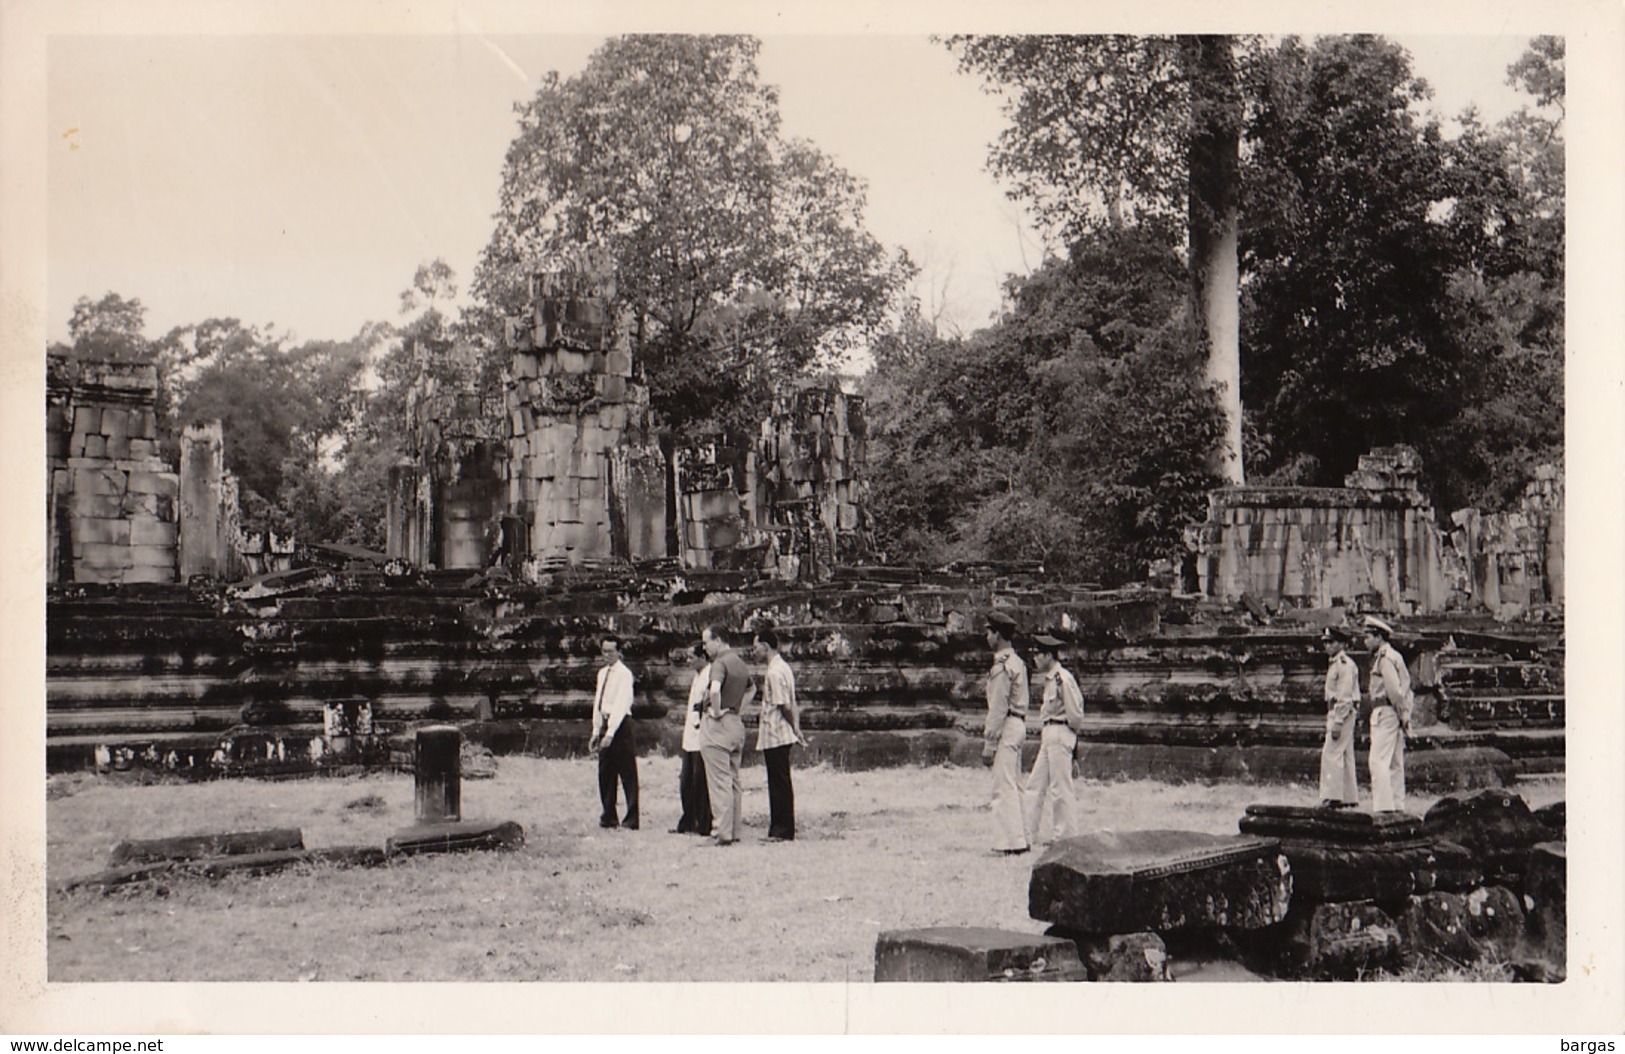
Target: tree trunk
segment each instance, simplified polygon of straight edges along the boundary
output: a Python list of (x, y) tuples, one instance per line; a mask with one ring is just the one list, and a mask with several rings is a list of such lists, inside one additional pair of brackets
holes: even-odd
[(1206, 354), (1208, 379), (1218, 392), (1224, 418), (1223, 433), (1209, 460), (1210, 469), (1230, 483), (1243, 483), (1239, 333), (1239, 147), (1242, 118), (1241, 98), (1229, 35), (1182, 37), (1183, 56), (1191, 89), (1189, 231), (1191, 306), (1199, 339)]

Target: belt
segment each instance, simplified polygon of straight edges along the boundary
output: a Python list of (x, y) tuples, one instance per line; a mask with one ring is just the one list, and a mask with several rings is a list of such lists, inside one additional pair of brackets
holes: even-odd
[(1385, 701), (1373, 702), (1373, 709), (1388, 708), (1395, 708), (1391, 702)]
[(1046, 726), (1053, 725), (1066, 725), (1068, 722), (1064, 719), (1051, 719), (1043, 721)]

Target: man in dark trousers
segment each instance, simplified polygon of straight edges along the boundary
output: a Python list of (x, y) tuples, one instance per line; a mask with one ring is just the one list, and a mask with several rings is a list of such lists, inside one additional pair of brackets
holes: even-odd
[(777, 633), (770, 628), (761, 628), (754, 634), (758, 657), (766, 659), (757, 747), (762, 752), (767, 775), (770, 815), (767, 841), (791, 841), (796, 836), (790, 752), (793, 745), (806, 743), (800, 727), (793, 673), (781, 654)]
[[(601, 654), (605, 664), (598, 672), (589, 750), (597, 754), (599, 791), (602, 807), (600, 826), (606, 828), (623, 827), (630, 830), (639, 829), (638, 786), (633, 723), (630, 714), (633, 701), (634, 677), (622, 660), (620, 638), (608, 634), (601, 640)], [(617, 779), (625, 791), (627, 810), (624, 820), (617, 820)]]
[(707, 836), (711, 835), (712, 821), (705, 765), (701, 755), (702, 739), (701, 724), (711, 681), (710, 660), (703, 644), (696, 644), (689, 653), (695, 672), (690, 685), (681, 746), (682, 758), (679, 789), (682, 815), (672, 833), (691, 833)]

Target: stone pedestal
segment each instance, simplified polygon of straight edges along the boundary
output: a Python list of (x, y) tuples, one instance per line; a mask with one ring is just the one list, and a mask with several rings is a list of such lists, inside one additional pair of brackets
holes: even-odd
[(1292, 868), (1294, 901), (1321, 903), (1372, 900), (1384, 903), (1400, 902), (1434, 881), (1431, 877), (1448, 868), (1449, 858), (1443, 868), (1430, 839), (1423, 836), (1421, 817), (1404, 813), (1374, 814), (1355, 809), (1333, 809), (1255, 804), (1248, 807), (1238, 826), (1243, 833), (1277, 839)]
[(1285, 917), (1292, 888), (1288, 864), (1275, 841), (1245, 836), (1221, 836), (1185, 831), (1154, 830), (1095, 834), (1056, 841), (1035, 865), (1029, 885), (1029, 915), (1053, 923), (1057, 930), (1076, 935), (1171, 931), (1192, 927), (1223, 926), (1248, 929), (1274, 924)]
[(1081, 981), (1088, 978), (1072, 940), (978, 927), (936, 927), (882, 932), (877, 939), (875, 955), (875, 982), (992, 982)]
[(415, 805), (415, 819), (419, 824), (460, 820), (461, 732), (453, 726), (429, 726), (417, 730), (414, 743)]

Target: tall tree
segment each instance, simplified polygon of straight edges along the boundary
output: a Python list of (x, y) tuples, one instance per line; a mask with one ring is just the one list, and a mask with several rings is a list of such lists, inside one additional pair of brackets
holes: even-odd
[(1242, 482), (1237, 249), (1239, 139), (1242, 121), (1242, 97), (1233, 37), (1226, 36), (955, 36), (945, 39), (963, 71), (982, 75), (986, 89), (1005, 96), (1009, 124), (989, 157), (994, 171), (1011, 182), (1011, 197), (1031, 203), (1041, 223), (1068, 245), (1101, 224), (1122, 225), (1127, 217), (1176, 218), (1186, 223), (1191, 263), (1190, 314), (1210, 382), (1220, 391), (1227, 422), (1211, 454), (1213, 469), (1231, 482)]
[(759, 41), (743, 36), (632, 36), (612, 39), (595, 52), (579, 75), (566, 79), (550, 73), (533, 99), (519, 107), (520, 132), (508, 150), (495, 229), (476, 270), (472, 289), (486, 327), (523, 307), (531, 271), (580, 257), (589, 248), (613, 273), (617, 307), (630, 313), (634, 350), (660, 422), (681, 432), (720, 427), (754, 430), (773, 382), (819, 364), (863, 336), (877, 332), (895, 293), (908, 276), (907, 260), (887, 253), (863, 227), (864, 186), (808, 144), (780, 138), (777, 91), (760, 82), (756, 66)]
[(78, 359), (147, 363), (153, 360), (154, 352), (151, 342), (144, 336), (146, 309), (138, 298), (125, 298), (114, 292), (109, 292), (96, 302), (83, 295), (74, 302), (69, 322), (69, 344), (52, 349)]
[(872, 499), (882, 545), (898, 558), (941, 562), (956, 558), (1038, 559), (1052, 571), (1078, 579), (1117, 583), (1142, 577), (1150, 561), (1178, 554), (1182, 528), (1199, 514), (1207, 489), (1218, 482), (1205, 465), (1221, 420), (1202, 376), (1186, 320), (1187, 273), (1170, 240), (1146, 225), (1105, 231), (1077, 244), (1066, 260), (1052, 259), (1032, 275), (1009, 283), (1009, 309), (997, 324), (962, 340), (940, 340), (917, 326), (877, 349), (877, 365), (867, 382), (874, 430)]

